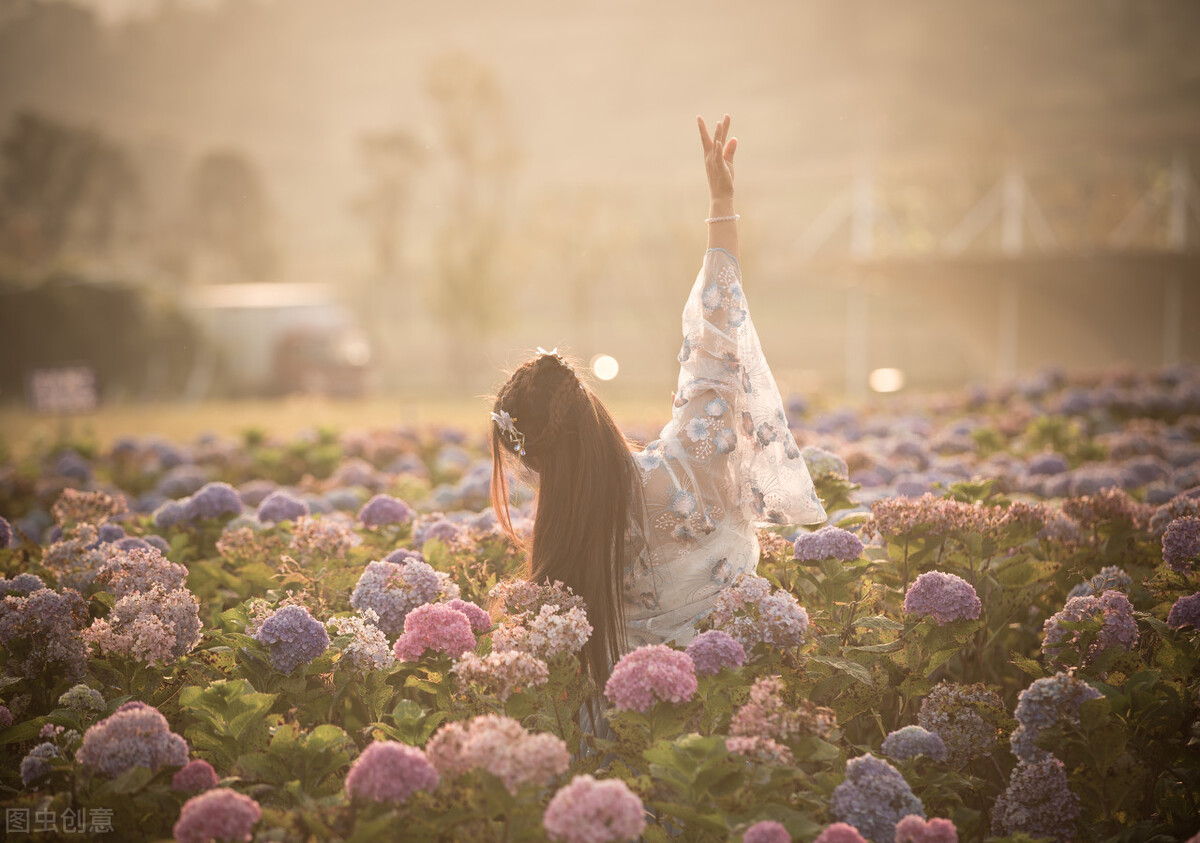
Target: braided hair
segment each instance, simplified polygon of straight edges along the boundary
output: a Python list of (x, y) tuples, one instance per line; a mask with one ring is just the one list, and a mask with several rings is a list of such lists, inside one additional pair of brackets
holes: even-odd
[(528, 552), (527, 578), (534, 582), (561, 581), (584, 599), (593, 633), (583, 652), (583, 666), (602, 690), (611, 668), (625, 647), (624, 624), (620, 586), (626, 558), (626, 534), (630, 513), (637, 513), (635, 469), (628, 442), (598, 397), (580, 380), (572, 366), (554, 352), (531, 359), (515, 371), (496, 396), (493, 411), (508, 413), (523, 439), (523, 449), (514, 449), (514, 440), (497, 425), (492, 426), (493, 471), (490, 496), (499, 521), (511, 538), (520, 543), (511, 526), (504, 459), (516, 460), (539, 475), (536, 519)]

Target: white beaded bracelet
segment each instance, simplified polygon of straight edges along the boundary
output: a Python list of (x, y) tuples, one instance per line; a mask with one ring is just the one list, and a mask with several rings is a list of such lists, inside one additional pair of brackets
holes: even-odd
[(740, 219), (740, 213), (727, 216), (715, 217), (706, 218), (705, 222), (708, 224), (727, 221), (736, 221)]

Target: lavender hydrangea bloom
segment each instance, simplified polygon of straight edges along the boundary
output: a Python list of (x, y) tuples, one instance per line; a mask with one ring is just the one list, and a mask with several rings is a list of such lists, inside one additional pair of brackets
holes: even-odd
[(169, 561), (156, 549), (147, 546), (147, 548), (113, 552), (97, 574), (96, 581), (118, 598), (134, 592), (148, 591), (157, 585), (168, 592), (184, 587), (188, 571), (184, 566)]
[(11, 579), (0, 578), (0, 596), (11, 594), (19, 596), (26, 596), (33, 592), (46, 587), (40, 577), (27, 573), (22, 573)]
[(239, 516), (243, 511), (243, 504), (239, 493), (231, 485), (221, 482), (209, 482), (184, 502), (186, 518), (191, 521), (213, 519)]
[(110, 544), (124, 538), (126, 534), (123, 528), (118, 524), (106, 523), (99, 526), (97, 532), (97, 538), (96, 547), (100, 544)]
[(693, 659), (696, 675), (715, 675), (725, 668), (740, 668), (745, 660), (745, 650), (741, 643), (723, 631), (714, 629), (698, 633), (686, 647), (686, 653)]
[(400, 565), (406, 560), (413, 560), (421, 562), (426, 562), (425, 558), (421, 552), (407, 548), (399, 548), (394, 550), (384, 557), (382, 561), (388, 563)]
[(438, 785), (439, 775), (421, 749), (390, 741), (377, 741), (370, 744), (354, 762), (345, 778), (345, 792), (350, 799), (398, 804), (406, 802), (418, 790), (432, 791)]
[(183, 805), (179, 818), (173, 828), (174, 837), (177, 843), (208, 843), (213, 840), (247, 842), (252, 841), (254, 824), (260, 820), (262, 815), (261, 807), (256, 801), (229, 788), (214, 788), (190, 799)]
[(461, 540), (465, 534), (465, 527), (445, 517), (439, 517), (423, 521), (415, 528), (413, 536), (413, 543), (418, 546), (423, 546), (427, 541), (438, 540), (448, 544), (453, 544)]
[(1058, 475), (1069, 471), (1069, 464), (1066, 458), (1056, 453), (1048, 452), (1038, 454), (1030, 458), (1027, 464), (1027, 470), (1029, 474), (1034, 476), (1043, 475)]
[(9, 522), (4, 518), (0, 516), (0, 550), (9, 547), (13, 538), (13, 531)]
[(451, 600), (459, 597), (459, 589), (444, 572), (437, 572), (421, 559), (407, 558), (400, 564), (384, 561), (372, 561), (360, 577), (351, 595), (351, 606), (360, 611), (371, 609), (378, 616), (377, 625), (389, 635), (398, 635), (404, 630), (404, 620), (408, 613), (418, 606), (440, 599)]
[(932, 618), (939, 626), (951, 622), (964, 619), (978, 619), (982, 606), (973, 586), (965, 580), (955, 575), (938, 571), (931, 571), (920, 575), (909, 588), (905, 596), (904, 613)]
[(155, 527), (159, 529), (168, 529), (189, 519), (185, 502), (174, 500), (167, 500), (154, 511), (152, 516)]
[(990, 754), (998, 744), (1001, 733), (996, 724), (1009, 717), (1000, 696), (983, 684), (963, 685), (942, 681), (921, 702), (918, 718), (919, 725), (929, 731), (937, 733), (946, 746), (946, 762), (956, 768), (961, 768), (974, 758)]
[(81, 678), (86, 671), (87, 649), (78, 631), (89, 619), (87, 606), (80, 594), (72, 589), (64, 589), (62, 594), (43, 587), (25, 596), (6, 596), (0, 603), (0, 643), (10, 652), (5, 672), (30, 678), (41, 677), (53, 664), (55, 672), (70, 680)]
[(409, 522), (413, 516), (413, 509), (404, 501), (385, 494), (377, 494), (364, 504), (358, 513), (358, 520), (365, 526), (371, 528), (397, 524), (403, 524)]
[(803, 532), (794, 540), (794, 558), (801, 561), (817, 561), (827, 559), (836, 559), (844, 561), (858, 560), (863, 554), (863, 543), (859, 537), (846, 530), (830, 525), (813, 532)]
[(114, 714), (90, 727), (84, 735), (82, 744), (76, 754), (76, 760), (86, 767), (94, 768), (109, 778), (115, 778), (130, 769), (141, 765), (155, 771), (164, 766), (184, 766), (188, 760), (188, 748), (183, 738), (171, 731), (168, 721), (156, 708), (142, 703), (129, 703), (119, 708)]
[(1182, 596), (1174, 603), (1168, 615), (1167, 622), (1168, 626), (1178, 629), (1189, 625), (1200, 630), (1200, 591), (1191, 595)]
[(1036, 838), (1050, 838), (1061, 843), (1068, 843), (1075, 839), (1075, 822), (1080, 813), (1079, 799), (1069, 789), (1066, 773), (1062, 761), (1047, 755), (1043, 760), (1032, 762), (1021, 760), (1013, 771), (1007, 788), (997, 799), (992, 812), (992, 833), (998, 836), (1006, 836), (1022, 832)]
[(925, 817), (923, 805), (900, 773), (888, 763), (869, 754), (848, 760), (845, 780), (835, 788), (830, 803), (831, 811), (836, 818), (852, 825), (864, 836), (878, 843), (894, 843), (894, 827), (903, 816), (914, 814)]
[(1044, 622), (1043, 630), (1045, 634), (1042, 650), (1050, 661), (1056, 663), (1065, 663), (1064, 651), (1076, 652), (1083, 630), (1066, 629), (1060, 625), (1066, 622), (1078, 622), (1097, 618), (1103, 623), (1098, 634), (1084, 653), (1078, 653), (1084, 665), (1089, 664), (1103, 651), (1116, 645), (1130, 651), (1139, 639), (1132, 605), (1126, 596), (1119, 591), (1107, 590), (1099, 597), (1087, 596), (1070, 598), (1063, 609)]
[(1182, 516), (1170, 522), (1163, 534), (1162, 541), (1162, 552), (1164, 562), (1175, 571), (1182, 572), (1188, 571), (1193, 560), (1200, 555), (1200, 518), (1193, 516)]
[(1017, 758), (1030, 763), (1036, 763), (1051, 757), (1050, 753), (1037, 747), (1036, 740), (1040, 732), (1063, 720), (1079, 726), (1079, 709), (1083, 702), (1102, 697), (1101, 693), (1085, 682), (1062, 672), (1054, 676), (1036, 680), (1020, 693), (1014, 715), (1019, 724), (1012, 734), (1010, 740), (1013, 753)]
[(310, 509), (307, 503), (283, 491), (275, 491), (266, 497), (260, 504), (257, 510), (257, 518), (264, 523), (275, 523), (283, 521), (293, 521), (310, 513)]
[(273, 612), (259, 627), (254, 638), (270, 648), (272, 667), (284, 673), (290, 674), (299, 666), (310, 662), (324, 653), (328, 647), (330, 639), (324, 625), (313, 617), (305, 607), (297, 605), (287, 605)]
[(801, 644), (809, 625), (808, 613), (790, 592), (781, 589), (773, 591), (769, 581), (752, 572), (739, 575), (718, 597), (709, 618), (713, 627), (726, 632), (749, 650), (761, 642), (781, 647), (792, 647)]
[(884, 754), (896, 760), (907, 760), (920, 755), (925, 755), (937, 761), (944, 761), (946, 757), (946, 746), (942, 738), (935, 732), (931, 732), (917, 725), (909, 725), (888, 734), (884, 740), (881, 748)]
[(85, 640), (96, 645), (103, 653), (121, 656), (147, 664), (165, 664), (182, 657), (192, 650), (200, 640), (199, 604), (194, 595), (184, 587), (169, 591), (155, 584), (148, 591), (131, 591), (119, 598), (107, 616), (95, 620), (83, 634)]
[(52, 768), (51, 763), (52, 759), (59, 757), (59, 753), (53, 742), (43, 742), (34, 747), (22, 760), (20, 764), (20, 775), (23, 784), (27, 787), (49, 774)]

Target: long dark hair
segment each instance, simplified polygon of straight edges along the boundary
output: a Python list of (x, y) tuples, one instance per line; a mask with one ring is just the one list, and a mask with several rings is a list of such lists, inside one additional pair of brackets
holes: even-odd
[(522, 543), (512, 529), (505, 461), (513, 458), (539, 475), (537, 507), (532, 540), (527, 546), (529, 580), (536, 582), (559, 580), (584, 599), (593, 633), (583, 652), (583, 665), (602, 690), (611, 664), (619, 658), (625, 643), (621, 583), (626, 557), (626, 532), (631, 512), (639, 512), (633, 499), (639, 489), (634, 480), (635, 465), (626, 439), (598, 397), (579, 379), (573, 367), (556, 354), (542, 354), (518, 368), (500, 390), (494, 402), (494, 412), (507, 412), (523, 438), (524, 456), (514, 449), (514, 439), (493, 422), (491, 500), (499, 522), (514, 541)]

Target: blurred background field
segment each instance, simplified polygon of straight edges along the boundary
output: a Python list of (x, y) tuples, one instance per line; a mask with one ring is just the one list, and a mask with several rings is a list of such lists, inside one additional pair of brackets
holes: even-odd
[[(422, 415), (434, 408), (455, 422), (535, 346), (568, 350), (585, 366), (608, 354), (621, 366), (605, 396), (633, 407), (664, 401), (674, 383), (680, 307), (702, 258), (706, 204), (693, 115), (734, 115), (745, 282), (763, 344), (783, 391), (827, 401), (862, 400), (872, 391), (938, 389), (1021, 378), (1049, 366), (1086, 373), (1122, 366), (1141, 371), (1200, 361), (1200, 188), (1199, 6), (1186, 0), (890, 4), (860, 0), (566, 4), (537, 0), (400, 3), (389, 0), (0, 0), (0, 401), (11, 440), (41, 425), (18, 410), (113, 409), (94, 421), (212, 427), (229, 418), (291, 419), (300, 405), (337, 417)], [(323, 396), (337, 403), (260, 403), (290, 395)]]

